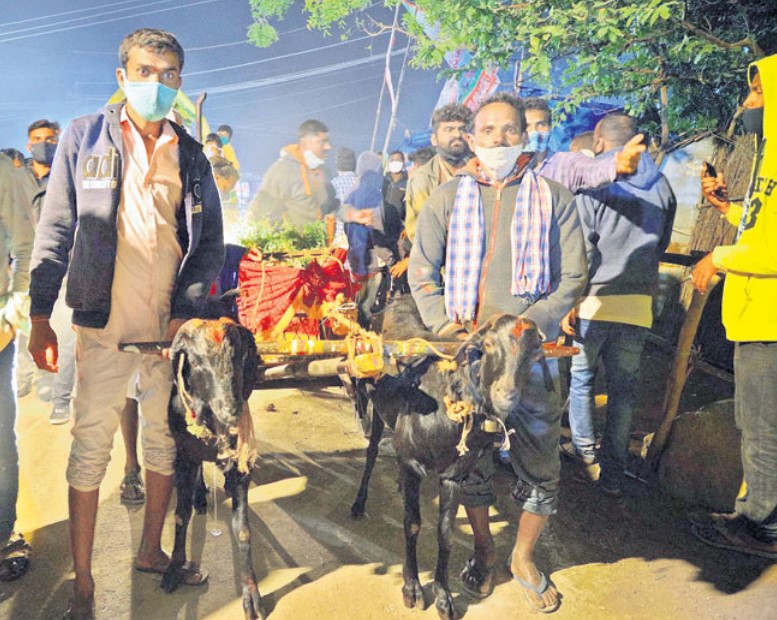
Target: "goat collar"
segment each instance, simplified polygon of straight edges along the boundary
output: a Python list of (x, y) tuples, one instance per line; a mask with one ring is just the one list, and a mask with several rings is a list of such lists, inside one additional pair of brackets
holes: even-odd
[(491, 433), (504, 432), (504, 439), (499, 449), (510, 450), (509, 433), (504, 424), (497, 416), (485, 414), (477, 407), (468, 402), (461, 400), (455, 401), (447, 395), (443, 397), (448, 418), (458, 424), (462, 424), (462, 434), (456, 449), (460, 457), (470, 451), (466, 443), (469, 434), (475, 427), (477, 417), (478, 428), (484, 432)]

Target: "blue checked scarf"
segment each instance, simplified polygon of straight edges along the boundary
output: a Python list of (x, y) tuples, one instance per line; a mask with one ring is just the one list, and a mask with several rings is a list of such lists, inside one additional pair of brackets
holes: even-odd
[[(444, 298), (447, 316), (455, 323), (474, 320), (476, 316), (482, 263), (485, 252), (485, 233), (483, 209), (478, 182), (472, 175), (461, 176), (455, 199), (446, 245), (445, 284)], [(531, 303), (550, 292), (551, 283), (550, 268), (549, 235), (552, 210), (552, 198), (549, 186), (531, 170), (526, 170), (517, 193), (511, 232), (512, 259), (512, 274), (511, 295), (528, 297)]]

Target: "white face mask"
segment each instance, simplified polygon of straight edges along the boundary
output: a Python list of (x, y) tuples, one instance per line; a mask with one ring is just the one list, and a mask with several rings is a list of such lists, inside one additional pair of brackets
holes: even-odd
[(306, 165), (311, 169), (315, 169), (321, 167), (326, 161), (318, 157), (309, 150), (304, 150), (303, 155)]
[(482, 147), (475, 147), (475, 154), (481, 164), (488, 172), (492, 174), (495, 180), (502, 180), (512, 171), (520, 154), (523, 150), (522, 144), (517, 145), (508, 147), (500, 146), (488, 148)]
[(398, 174), (404, 170), (404, 164), (400, 161), (394, 160), (390, 161), (387, 167), (388, 172), (391, 173)]

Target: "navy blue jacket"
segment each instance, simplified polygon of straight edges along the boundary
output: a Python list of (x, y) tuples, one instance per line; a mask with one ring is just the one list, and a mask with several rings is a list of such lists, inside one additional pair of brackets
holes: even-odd
[[(677, 203), (671, 187), (665, 176), (659, 171), (650, 155), (643, 152), (636, 173), (601, 188), (585, 190), (576, 195), (575, 200), (585, 237), (589, 263), (589, 284), (584, 296), (619, 295), (654, 295), (657, 284), (659, 259), (669, 245)], [(596, 159), (609, 156), (605, 153)]]
[[(50, 316), (64, 276), (68, 273), (66, 302), (73, 310), (73, 323), (85, 327), (104, 328), (108, 321), (117, 244), (117, 218), (122, 184), (123, 142), (120, 121), (121, 104), (107, 105), (101, 113), (81, 117), (71, 122), (61, 138), (52, 168), (36, 234), (31, 267), (31, 315)], [(179, 138), (179, 158), (183, 203), (178, 210), (177, 235), (184, 255), (180, 265), (172, 297), (171, 318), (189, 318), (199, 315), (212, 283), (220, 272), (224, 258), (223, 228), (220, 200), (208, 161), (200, 145), (176, 124), (171, 123)]]

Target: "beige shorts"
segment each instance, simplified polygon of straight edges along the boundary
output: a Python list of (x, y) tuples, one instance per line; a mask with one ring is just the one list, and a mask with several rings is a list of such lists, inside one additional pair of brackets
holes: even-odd
[(174, 471), (175, 444), (168, 428), (167, 414), (172, 382), (171, 362), (158, 356), (123, 352), (99, 342), (90, 329), (79, 329), (76, 335), (76, 395), (74, 399), (74, 412), (73, 441), (67, 469), (67, 480), (74, 489), (88, 491), (99, 488), (109, 462), (114, 437), (121, 421), (121, 414), (128, 396), (139, 402), (141, 444), (146, 469), (165, 475), (172, 475)]

